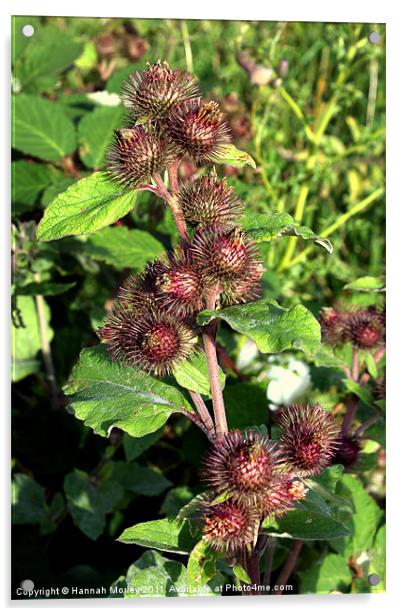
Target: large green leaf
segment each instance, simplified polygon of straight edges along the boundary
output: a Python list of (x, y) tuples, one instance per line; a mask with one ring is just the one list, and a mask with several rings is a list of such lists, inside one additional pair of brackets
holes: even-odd
[(350, 530), (342, 523), (337, 519), (329, 515), (324, 515), (318, 511), (295, 509), (288, 512), (284, 517), (274, 521), (268, 518), (262, 523), (262, 531), (271, 536), (296, 539), (300, 539), (305, 541), (322, 540), (330, 540), (344, 537), (350, 534)]
[(299, 573), (300, 581), (300, 593), (329, 593), (333, 591), (346, 591), (352, 580), (352, 572), (344, 558), (336, 554), (327, 554), (323, 559), (306, 570)]
[(95, 541), (103, 531), (106, 523), (106, 514), (113, 511), (118, 502), (124, 494), (123, 489), (118, 482), (111, 480), (105, 480), (96, 485), (85, 472), (76, 469), (65, 477), (64, 486), (68, 508), (75, 523), (83, 533)]
[(18, 215), (32, 209), (40, 193), (51, 183), (52, 179), (55, 174), (44, 164), (35, 163), (24, 160), (20, 160), (12, 163), (12, 192), (13, 214)]
[(343, 287), (345, 290), (366, 292), (381, 291), (385, 291), (385, 281), (379, 277), (365, 276), (357, 279), (347, 284)]
[(313, 354), (320, 348), (320, 325), (313, 315), (303, 305), (297, 305), (289, 310), (282, 308), (273, 300), (264, 299), (252, 303), (234, 306), (220, 310), (204, 310), (198, 314), (198, 324), (205, 325), (216, 317), (224, 320), (235, 330), (254, 340), (262, 353), (278, 353), (288, 349), (299, 349), (308, 354)]
[(112, 427), (118, 427), (136, 438), (154, 432), (164, 424), (172, 413), (182, 410), (191, 410), (191, 406), (184, 396), (177, 389), (142, 372), (109, 359), (105, 349), (101, 345), (82, 351), (78, 364), (74, 367), (69, 383), (65, 389), (66, 393), (71, 396), (70, 403), (77, 417), (99, 434), (106, 436)]
[(97, 169), (103, 164), (108, 145), (110, 144), (113, 138), (113, 131), (122, 125), (124, 111), (122, 105), (114, 107), (98, 107), (93, 111), (83, 116), (78, 126), (79, 151), (81, 159), (87, 167)]
[(171, 519), (165, 518), (166, 519), (156, 520), (140, 523), (124, 530), (118, 539), (120, 542), (139, 545), (145, 547), (154, 548), (164, 551), (185, 554), (190, 553), (199, 538), (192, 530), (186, 520)]
[(155, 443), (160, 437), (163, 431), (163, 428), (161, 428), (156, 431), (152, 433), (146, 435), (142, 437), (133, 437), (126, 433), (124, 433), (123, 438), (123, 445), (124, 451), (127, 461), (131, 461), (137, 458), (145, 451)]
[[(197, 392), (206, 396), (210, 397), (210, 389), (207, 360), (204, 353), (200, 353), (193, 356), (192, 358), (181, 363), (175, 371), (174, 375), (179, 385), (189, 390)], [(219, 374), (222, 387), (225, 385), (225, 375), (219, 367)]]
[(21, 94), (13, 98), (13, 114), (12, 147), (26, 154), (48, 161), (58, 161), (67, 155), (73, 152), (76, 147), (76, 135), (74, 126), (70, 119), (66, 116), (61, 105), (37, 96)]
[[(82, 52), (83, 44), (72, 37), (68, 32), (50, 25), (38, 24), (34, 35), (29, 41), (17, 67), (16, 75), (21, 87), (25, 90), (34, 91), (40, 89), (47, 89), (54, 85), (57, 74), (72, 65)], [(15, 30), (14, 37), (23, 36)], [(32, 23), (30, 17), (28, 23)]]
[[(18, 326), (13, 321), (12, 330), (12, 381), (18, 381), (36, 371), (39, 366), (36, 356), (41, 347), (41, 341), (38, 317), (34, 298), (30, 296), (18, 296), (16, 302), (15, 320)], [(46, 303), (45, 306), (45, 316), (47, 323), (47, 331), (48, 339), (51, 340), (53, 336), (53, 331), (50, 327), (50, 311)]]
[(34, 480), (22, 473), (19, 473), (14, 476), (12, 483), (12, 524), (33, 524), (42, 523), (47, 516), (46, 509), (45, 497), (43, 488)]
[(38, 227), (37, 236), (39, 240), (48, 241), (71, 235), (89, 234), (109, 225), (126, 215), (134, 207), (137, 195), (136, 191), (125, 191), (112, 182), (104, 172), (98, 172), (77, 182), (68, 188), (66, 192), (59, 194), (56, 198), (48, 207)]
[(126, 489), (135, 493), (146, 496), (154, 496), (159, 495), (172, 486), (171, 481), (164, 477), (161, 472), (145, 466), (141, 466), (135, 462), (128, 463), (124, 462), (113, 462), (111, 477)]
[(350, 500), (354, 508), (354, 515), (345, 517), (343, 521), (349, 528), (349, 536), (330, 543), (339, 553), (348, 558), (353, 557), (357, 558), (363, 552), (370, 550), (373, 545), (378, 527), (383, 516), (383, 512), (372, 497), (366, 491), (360, 479), (350, 474), (345, 474), (340, 481), (337, 488), (337, 494), (342, 498)]
[(247, 213), (242, 222), (243, 228), (247, 231), (247, 235), (256, 243), (264, 242), (268, 242), (280, 237), (289, 236), (295, 236), (305, 240), (311, 240), (326, 249), (330, 255), (334, 251), (331, 243), (327, 238), (322, 238), (316, 234), (308, 227), (295, 224), (291, 215), (287, 213), (274, 213), (270, 215)]
[(93, 259), (101, 261), (113, 266), (116, 269), (120, 269), (129, 268), (138, 270), (142, 270), (147, 262), (161, 256), (165, 251), (164, 246), (149, 233), (145, 231), (120, 226), (107, 228), (90, 237), (85, 245), (85, 252), (90, 255)]
[(190, 554), (187, 567), (188, 577), (188, 583), (196, 587), (207, 583), (217, 574), (216, 565), (217, 553), (211, 549), (210, 545), (203, 540), (200, 540), (193, 549)]
[(185, 566), (181, 563), (166, 558), (159, 553), (153, 550), (148, 550), (127, 570), (126, 580), (127, 586), (124, 596), (127, 598), (136, 597), (147, 597), (186, 596), (187, 578), (187, 574)]

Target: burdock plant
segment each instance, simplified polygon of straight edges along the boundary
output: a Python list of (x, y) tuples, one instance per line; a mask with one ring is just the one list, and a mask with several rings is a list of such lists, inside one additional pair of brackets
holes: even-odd
[[(186, 73), (171, 69), (166, 62), (158, 62), (143, 72), (130, 76), (123, 88), (123, 99), (127, 107), (129, 127), (117, 131), (107, 157), (107, 168), (112, 180), (126, 187), (151, 191), (165, 201), (172, 211), (180, 237), (180, 243), (165, 259), (148, 262), (144, 272), (129, 279), (122, 287), (100, 334), (112, 359), (160, 377), (174, 373), (183, 361), (201, 352), (201, 340), (207, 363), (213, 410), (213, 417), (200, 393), (189, 391), (197, 412), (189, 415), (210, 439), (211, 445), (204, 455), (201, 478), (207, 489), (196, 507), (198, 524), (203, 540), (209, 548), (241, 566), (253, 584), (260, 584), (259, 560), (267, 544), (267, 536), (261, 533), (261, 525), (268, 515), (272, 520), (282, 516), (306, 496), (308, 489), (301, 478), (314, 475), (330, 464), (337, 447), (338, 431), (332, 417), (318, 405), (283, 409), (280, 416), (281, 438), (276, 441), (256, 429), (229, 431), (218, 365), (216, 340), (217, 322), (213, 319), (201, 328), (196, 317), (203, 309), (214, 310), (247, 303), (260, 297), (260, 281), (264, 271), (257, 246), (240, 224), (244, 209), (242, 201), (225, 179), (219, 179), (215, 167), (193, 179), (179, 184), (178, 169), (183, 157), (189, 157), (197, 165), (207, 165), (219, 160), (230, 141), (229, 126), (217, 102), (201, 100), (195, 79)], [(339, 330), (335, 316), (333, 330)]]

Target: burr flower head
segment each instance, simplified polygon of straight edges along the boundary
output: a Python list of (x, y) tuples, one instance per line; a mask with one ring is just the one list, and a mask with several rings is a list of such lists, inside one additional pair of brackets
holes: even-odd
[(320, 406), (291, 405), (283, 410), (279, 420), (282, 431), (280, 443), (285, 460), (284, 466), (285, 470), (300, 476), (314, 475), (330, 464), (338, 444), (339, 431), (335, 426), (332, 416), (324, 411)]
[(345, 319), (345, 324), (344, 329), (346, 338), (351, 341), (355, 347), (363, 349), (370, 349), (378, 346), (384, 342), (385, 336), (385, 330), (382, 319), (379, 313), (369, 310), (362, 310), (349, 313)]
[(218, 180), (215, 171), (209, 174), (201, 177), (192, 182), (186, 183), (181, 189), (178, 196), (184, 216), (189, 224), (196, 225), (208, 226), (212, 224), (233, 225), (243, 212), (243, 206), (241, 200), (235, 193), (233, 189), (226, 184), (226, 179)]
[(159, 120), (165, 118), (173, 107), (181, 104), (199, 95), (198, 85), (193, 75), (180, 70), (172, 70), (166, 61), (156, 63), (148, 66), (147, 70), (130, 75), (123, 86), (122, 94), (123, 100), (134, 116), (145, 116), (153, 120)]
[(191, 261), (187, 248), (180, 248), (176, 254), (170, 255), (168, 264), (158, 262), (154, 269), (156, 280), (157, 297), (161, 307), (176, 315), (184, 317), (202, 309), (203, 305), (203, 295), (204, 291), (201, 277), (194, 267)]
[(101, 337), (105, 340), (109, 354), (114, 359), (139, 368), (159, 376), (172, 372), (180, 362), (190, 356), (194, 343), (194, 335), (192, 330), (184, 323), (155, 309), (141, 315), (136, 311), (131, 309), (130, 304), (117, 302), (101, 331)]
[[(269, 486), (257, 494), (256, 507), (261, 516), (274, 516), (279, 517), (294, 507), (295, 498), (291, 492), (291, 482), (287, 475), (279, 475), (274, 477)], [(304, 498), (305, 494), (299, 497)]]
[(195, 267), (199, 270), (207, 284), (218, 284), (221, 288), (234, 296), (238, 295), (236, 283), (241, 286), (240, 293), (247, 285), (246, 279), (253, 272), (256, 279), (260, 266), (256, 258), (256, 249), (253, 243), (247, 240), (243, 232), (238, 227), (230, 230), (218, 225), (213, 225), (196, 230), (191, 248), (191, 252)]
[(127, 307), (130, 312), (144, 315), (144, 311), (154, 309), (156, 298), (156, 277), (153, 264), (147, 264), (145, 272), (130, 276), (119, 289), (117, 297), (119, 302)]
[(287, 491), (290, 498), (294, 500), (302, 500), (308, 494), (308, 489), (301, 480), (289, 480), (287, 483)]
[(359, 438), (353, 435), (344, 435), (340, 440), (339, 445), (334, 455), (332, 462), (334, 464), (342, 464), (346, 468), (354, 466), (357, 462), (359, 458), (362, 447), (361, 442)]
[(201, 509), (201, 519), (203, 523), (203, 539), (208, 542), (213, 549), (217, 551), (223, 551), (231, 553), (253, 542), (258, 521), (257, 515), (249, 510), (243, 505), (230, 499), (215, 505), (204, 503)]
[(251, 258), (245, 268), (244, 272), (235, 280), (227, 281), (224, 286), (224, 290), (221, 296), (220, 302), (222, 306), (227, 306), (256, 300), (260, 297), (261, 291), (261, 286), (260, 281), (265, 269), (260, 261), (255, 258)]
[(331, 307), (321, 309), (320, 317), (321, 329), (323, 341), (328, 343), (334, 345), (344, 342), (345, 338), (344, 333), (345, 319), (345, 315)]
[(145, 131), (144, 127), (140, 126), (134, 126), (133, 128), (121, 129), (115, 131), (115, 139), (108, 152), (106, 158), (107, 169), (112, 179), (118, 183), (128, 187), (133, 188), (144, 182), (148, 181), (155, 173), (159, 173), (172, 159), (172, 152), (171, 147), (157, 136)]
[(230, 128), (216, 101), (205, 102), (198, 98), (186, 102), (173, 108), (167, 119), (166, 129), (171, 140), (183, 154), (189, 155), (198, 164), (203, 164), (212, 161), (213, 157), (219, 153), (223, 145), (230, 142)]
[(243, 435), (239, 430), (227, 433), (223, 439), (213, 444), (205, 458), (202, 473), (202, 477), (205, 483), (219, 493), (228, 492), (233, 499), (250, 503), (255, 502), (259, 492), (270, 486), (279, 461), (278, 453), (275, 444), (266, 437), (257, 432), (250, 431)]

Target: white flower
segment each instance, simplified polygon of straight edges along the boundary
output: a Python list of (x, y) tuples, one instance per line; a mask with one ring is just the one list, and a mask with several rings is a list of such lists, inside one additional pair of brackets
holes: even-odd
[(268, 368), (266, 374), (270, 381), (267, 388), (267, 398), (275, 405), (287, 405), (297, 400), (310, 387), (311, 383), (310, 374), (308, 365), (301, 361), (291, 358), (285, 366), (275, 365)]

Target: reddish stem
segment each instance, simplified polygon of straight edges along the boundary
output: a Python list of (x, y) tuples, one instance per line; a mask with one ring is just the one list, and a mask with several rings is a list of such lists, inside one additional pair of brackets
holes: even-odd
[(180, 158), (177, 158), (168, 169), (170, 186), (172, 193), (175, 194), (177, 193), (179, 189), (178, 172), (179, 166), (181, 161)]
[(274, 590), (272, 594), (275, 595), (281, 595), (284, 590), (279, 588), (285, 586), (288, 581), (290, 576), (294, 569), (301, 549), (303, 544), (303, 540), (297, 540), (294, 544), (293, 548), (284, 564), (280, 573), (276, 581), (277, 590)]
[(359, 380), (360, 364), (359, 359), (359, 354), (357, 349), (354, 349), (353, 352), (352, 374), (352, 379), (356, 382), (360, 381)]
[(189, 390), (189, 393), (197, 410), (199, 415), (205, 426), (207, 430), (210, 435), (210, 440), (212, 440), (215, 434), (215, 428), (212, 419), (204, 402), (200, 394), (196, 392)]
[[(207, 360), (212, 400), (214, 412), (216, 435), (217, 440), (221, 439), (228, 431), (223, 395), (219, 375), (219, 367), (217, 358), (216, 343), (216, 320), (214, 320), (203, 328), (203, 336), (204, 348)], [(219, 291), (218, 287), (211, 290), (207, 299), (207, 309), (214, 310)]]
[(168, 191), (159, 173), (155, 173), (153, 177), (156, 183), (157, 187), (157, 192), (155, 191), (170, 207), (181, 239), (187, 242), (189, 238), (188, 237), (186, 222), (183, 213), (176, 197)]
[(342, 436), (346, 436), (348, 433), (358, 407), (359, 403), (359, 398), (353, 394), (347, 398), (347, 406), (345, 415), (342, 424), (341, 432)]

